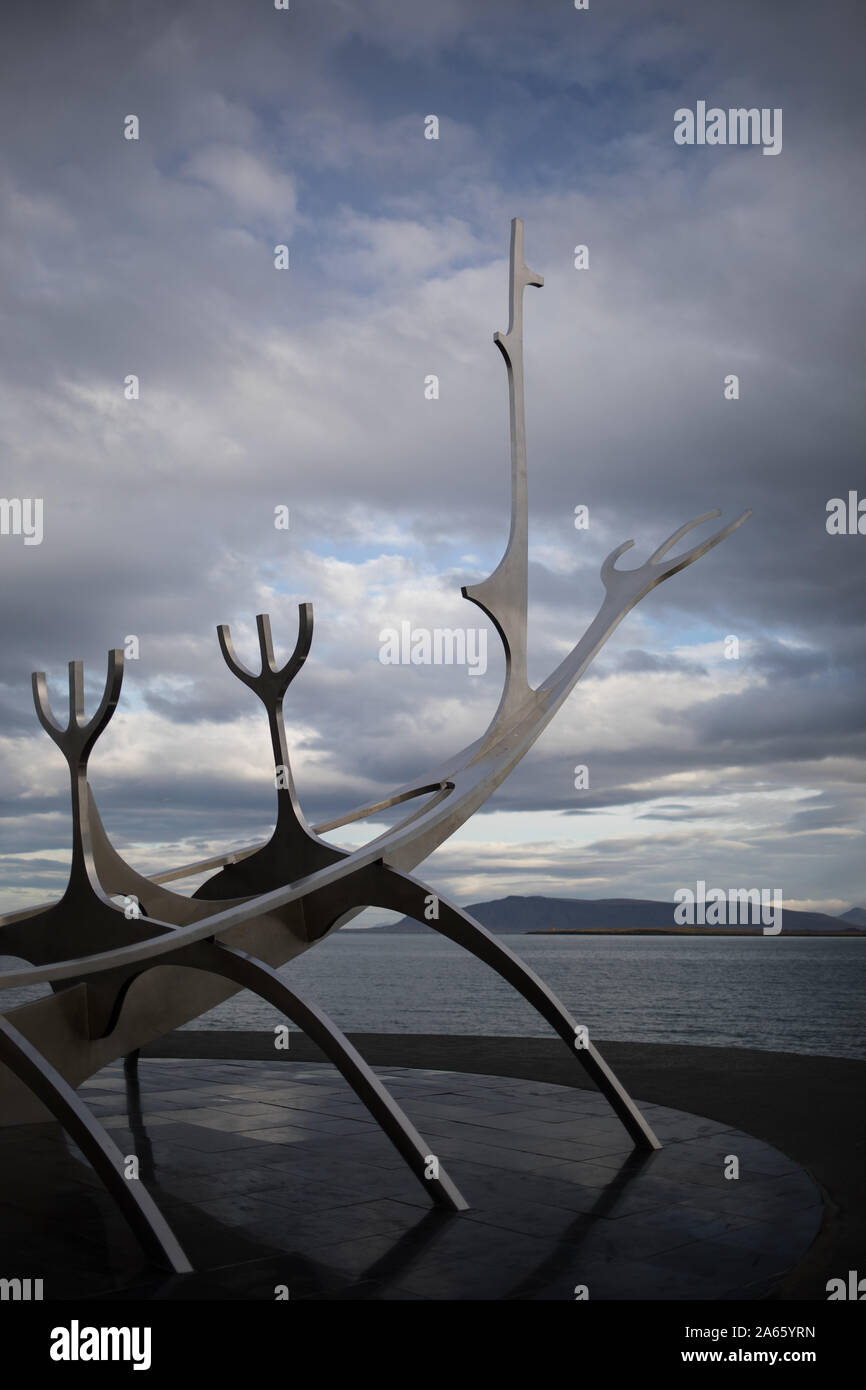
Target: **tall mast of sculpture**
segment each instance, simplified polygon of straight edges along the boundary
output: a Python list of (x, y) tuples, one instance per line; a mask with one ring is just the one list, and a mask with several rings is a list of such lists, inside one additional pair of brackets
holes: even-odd
[(526, 653), (528, 558), (528, 507), (523, 354), (523, 293), (526, 286), (543, 287), (543, 277), (527, 268), (523, 256), (523, 222), (515, 217), (511, 224), (509, 326), (506, 334), (494, 333), (494, 340), (506, 362), (509, 389), (511, 460), (511, 518), (509, 538), (503, 557), (493, 574), (479, 584), (463, 587), (462, 594), (483, 609), (497, 628), (503, 641), (506, 661), (505, 684), (496, 718), (505, 717), (522, 704), (529, 693)]

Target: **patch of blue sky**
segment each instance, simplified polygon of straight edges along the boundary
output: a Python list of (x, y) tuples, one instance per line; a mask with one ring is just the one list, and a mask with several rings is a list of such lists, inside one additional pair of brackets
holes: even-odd
[[(557, 181), (569, 172), (611, 171), (611, 163), (628, 157), (615, 149), (623, 134), (646, 129), (648, 111), (653, 111), (653, 125), (671, 105), (668, 136), (672, 144), (673, 104), (688, 85), (688, 71), (699, 72), (705, 58), (697, 44), (690, 53), (636, 61), (624, 72), (621, 56), (586, 47), (578, 26), (532, 11), (533, 44), (523, 51), (516, 43), (499, 66), (477, 53), (470, 36), (462, 35), (460, 45), (400, 57), (371, 41), (354, 38), (332, 55), (331, 70), (360, 109), (373, 101), (380, 121), (393, 120), (411, 111), (433, 113), (475, 130), (484, 137), (486, 153), (508, 183), (555, 170)], [(537, 54), (551, 51), (537, 31), (545, 28), (558, 51), (555, 60), (538, 64)], [(639, 49), (640, 39), (633, 20), (629, 35), (633, 49)], [(486, 25), (479, 26), (478, 37), (484, 40)], [(539, 145), (545, 149), (544, 159), (539, 163)], [(651, 20), (645, 27), (648, 34), (657, 21)]]
[(696, 619), (681, 620), (669, 613), (666, 617), (658, 618), (648, 618), (644, 614), (644, 629), (642, 640), (647, 643), (657, 636), (660, 642), (668, 649), (675, 647), (687, 648), (722, 642), (730, 629), (722, 629), (719, 624)]

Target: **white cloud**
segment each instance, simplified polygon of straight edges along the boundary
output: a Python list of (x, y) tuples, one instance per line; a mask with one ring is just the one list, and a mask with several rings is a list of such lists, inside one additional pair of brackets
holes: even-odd
[(222, 196), (242, 220), (268, 218), (273, 220), (275, 233), (282, 233), (278, 240), (291, 233), (297, 210), (297, 201), (294, 179), (282, 170), (270, 168), (264, 159), (237, 145), (209, 144), (199, 149), (187, 160), (181, 170), (181, 177), (202, 183)]

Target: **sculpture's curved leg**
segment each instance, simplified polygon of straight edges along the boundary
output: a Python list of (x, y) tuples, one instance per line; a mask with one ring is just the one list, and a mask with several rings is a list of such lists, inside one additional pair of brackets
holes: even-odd
[[(497, 938), (457, 906), (435, 894), (438, 917), (430, 921), (425, 910), (431, 896), (431, 888), (418, 880), (379, 861), (352, 877), (353, 902), (402, 912), (425, 924), (467, 950), (494, 969), (530, 1003), (564, 1040), (609, 1102), (637, 1146), (644, 1149), (660, 1149), (661, 1144), (633, 1100), (591, 1042), (579, 1047), (578, 1027), (566, 1009), (544, 982)], [(338, 888), (345, 895), (345, 885)]]
[(416, 1177), (437, 1203), (454, 1211), (467, 1210), (468, 1204), (450, 1178), (437, 1162), (438, 1176), (426, 1177), (433, 1154), (407, 1116), (350, 1041), (325, 1013), (290, 990), (276, 970), (239, 950), (207, 942), (177, 952), (171, 959), (172, 965), (183, 965), (221, 975), (261, 997), (299, 1026), (322, 1050), (337, 1067), (405, 1160)]
[(140, 1053), (137, 1049), (123, 1058), (123, 1063), (127, 1114), (136, 1152), (139, 1157), (140, 1173), (147, 1181), (154, 1181), (156, 1176), (153, 1147), (146, 1127), (141, 1100), (138, 1066)]
[(54, 1115), (92, 1165), (148, 1255), (161, 1265), (166, 1265), (176, 1273), (189, 1273), (192, 1267), (160, 1210), (140, 1180), (126, 1179), (123, 1174), (123, 1156), (108, 1134), (83, 1103), (74, 1090), (26, 1038), (0, 1014), (0, 1061), (14, 1073)]

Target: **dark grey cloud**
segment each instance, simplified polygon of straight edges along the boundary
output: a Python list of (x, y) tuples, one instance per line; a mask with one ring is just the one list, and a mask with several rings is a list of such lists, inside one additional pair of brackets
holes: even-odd
[[(726, 831), (736, 802), (744, 836), (763, 844), (764, 806), (792, 836), (815, 835), (799, 866), (798, 896), (863, 900), (864, 637), (865, 537), (826, 535), (826, 500), (866, 485), (862, 464), (863, 264), (861, 13), (854, 4), (667, 4), (649, 13), (637, 0), (580, 14), (553, 0), (327, 3), (282, 14), (233, 2), (110, 6), (93, 1), (52, 12), (10, 4), (0, 69), (3, 343), (0, 347), (0, 422), (4, 495), (45, 497), (45, 542), (0, 537), (0, 809), (10, 890), (52, 869), (20, 855), (65, 845), (64, 770), (31, 713), (29, 672), (47, 668), (59, 711), (66, 660), (83, 657), (95, 701), (108, 649), (137, 634), (142, 658), (127, 665), (122, 736), (113, 726), (93, 758), (111, 831), (144, 861), (156, 848), (238, 843), (267, 832), (273, 796), (254, 702), (222, 666), (213, 628), (228, 620), (254, 660), (253, 614), (268, 609), (282, 650), (293, 643), (297, 602), (314, 600), (317, 637), (287, 710), (305, 806), (317, 820), (379, 795), (477, 734), (495, 705), (502, 664), (492, 634), (488, 675), (382, 667), (376, 659), (379, 629), (403, 618), (433, 626), (480, 621), (455, 595), (497, 563), (508, 525), (505, 375), (490, 334), (505, 327), (507, 219), (525, 218), (527, 258), (547, 283), (526, 296), (526, 364), (531, 516), (531, 673), (540, 680), (587, 625), (602, 597), (598, 566), (613, 546), (633, 535), (627, 568), (686, 520), (718, 505), (728, 518), (751, 505), (750, 523), (630, 614), (551, 731), (491, 803), (481, 828), (505, 814), (573, 827), (599, 815), (595, 855), (648, 896), (659, 870), (640, 853), (636, 881), (602, 828), (607, 815), (645, 834), (647, 821), (719, 827), (717, 847), (699, 838), (700, 853), (728, 867), (746, 853)], [(785, 108), (783, 153), (674, 147), (673, 109), (696, 99)], [(569, 771), (586, 761), (592, 782), (577, 802)], [(291, 272), (273, 271), (273, 245), (291, 244)], [(121, 139), (126, 113), (141, 115), (141, 141)], [(422, 140), (426, 112), (441, 114), (440, 141)], [(590, 244), (590, 272), (571, 268), (575, 243)], [(727, 634), (742, 641), (739, 663), (719, 658)], [(273, 507), (291, 506), (290, 532), (274, 531)], [(723, 400), (722, 378), (740, 375), (741, 400)], [(124, 402), (121, 383), (139, 374), (142, 399)], [(590, 506), (590, 530), (574, 531), (575, 504)], [(422, 381), (440, 375), (440, 400), (424, 401)], [(687, 858), (689, 840), (675, 836), (663, 849)]]

